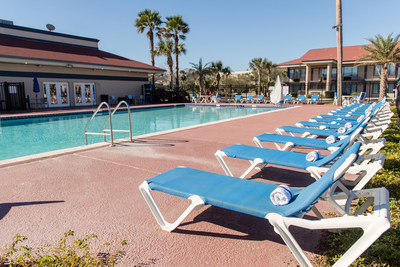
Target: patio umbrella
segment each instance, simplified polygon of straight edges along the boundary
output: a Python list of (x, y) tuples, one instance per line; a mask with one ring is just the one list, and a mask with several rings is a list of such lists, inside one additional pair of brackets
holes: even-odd
[(36, 95), (36, 109), (38, 109), (37, 93), (41, 92), (40, 91), (40, 87), (38, 82), (37, 77), (34, 77), (33, 82), (33, 91)]

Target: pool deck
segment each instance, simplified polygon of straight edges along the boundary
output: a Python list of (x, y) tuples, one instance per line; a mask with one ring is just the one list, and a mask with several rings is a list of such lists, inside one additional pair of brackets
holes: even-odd
[[(331, 105), (302, 105), (298, 107), (214, 124), (137, 139), (132, 143), (120, 143), (113, 147), (105, 147), (37, 160), (0, 168), (0, 182), (2, 186), (0, 197), (0, 247), (10, 243), (16, 233), (27, 236), (31, 245), (56, 243), (67, 230), (74, 230), (77, 238), (93, 233), (99, 236), (95, 246), (109, 242), (115, 250), (123, 239), (129, 243), (123, 248), (127, 253), (121, 262), (122, 266), (145, 266), (149, 265), (164, 266), (298, 266), (297, 262), (281, 239), (266, 220), (219, 208), (207, 206), (190, 214), (176, 230), (170, 233), (161, 230), (137, 188), (144, 180), (178, 166), (185, 166), (224, 174), (214, 155), (217, 149), (238, 143), (253, 145), (252, 138), (264, 132), (273, 132), (279, 126), (290, 125), (336, 108)], [(304, 187), (313, 181), (305, 171), (294, 171), (288, 168), (270, 166), (261, 171), (252, 171), (253, 179), (292, 186)], [(183, 211), (189, 201), (156, 192), (154, 196), (170, 222)], [(316, 248), (323, 232), (295, 228), (292, 232), (311, 259), (318, 252)], [(237, 160), (232, 171), (237, 173), (248, 166), (248, 162)], [(332, 211), (328, 203), (317, 203), (322, 211)], [(308, 216), (315, 217), (311, 211)], [(100, 252), (108, 252), (100, 248)], [(266, 147), (274, 148), (273, 144)]]

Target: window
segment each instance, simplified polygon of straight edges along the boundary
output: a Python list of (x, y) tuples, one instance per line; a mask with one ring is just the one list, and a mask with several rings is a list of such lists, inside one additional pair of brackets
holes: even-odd
[[(396, 71), (396, 65), (390, 64), (387, 66), (387, 71), (389, 76), (395, 76), (397, 74)], [(397, 63), (397, 67), (399, 66)]]
[(327, 68), (320, 68), (319, 71), (319, 77), (322, 78), (326, 79), (327, 77)]
[(95, 103), (95, 90), (94, 83), (74, 83), (74, 85), (75, 105), (94, 105)]
[(380, 84), (378, 83), (374, 83), (373, 86), (372, 94), (379, 94), (380, 88)]
[(374, 67), (374, 76), (380, 76), (380, 73), (382, 69), (382, 65), (377, 65), (375, 66)]
[(343, 77), (357, 77), (358, 75), (358, 67), (343, 67)]
[(388, 88), (386, 89), (386, 93), (393, 93), (394, 89), (395, 82), (394, 84), (394, 82), (390, 82), (389, 84), (388, 82)]
[(305, 69), (290, 69), (289, 72), (289, 77), (294, 80), (298, 80), (306, 78), (305, 77)]
[(343, 84), (342, 89), (342, 94), (345, 95), (350, 95), (354, 92), (357, 92), (357, 84)]
[(305, 90), (305, 85), (303, 84), (290, 84), (289, 87), (289, 91), (290, 93), (294, 92), (303, 91)]
[(331, 76), (332, 78), (336, 78), (337, 76), (337, 68), (332, 68), (331, 71)]

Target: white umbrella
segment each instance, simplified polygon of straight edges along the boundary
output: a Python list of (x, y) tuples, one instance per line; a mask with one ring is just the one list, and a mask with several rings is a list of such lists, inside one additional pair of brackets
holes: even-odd
[(277, 104), (282, 101), (284, 99), (282, 86), (279, 75), (278, 74), (275, 84), (274, 88), (271, 93), (271, 103), (276, 104)]

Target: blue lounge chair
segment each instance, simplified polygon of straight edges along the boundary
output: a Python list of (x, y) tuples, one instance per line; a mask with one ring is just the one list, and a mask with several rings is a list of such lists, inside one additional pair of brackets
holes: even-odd
[(299, 95), (294, 101), (293, 99), (293, 104), (301, 104), (299, 103), (303, 104), (306, 100), (306, 96), (304, 95)]
[(307, 103), (310, 104), (314, 103), (314, 101), (317, 105), (319, 103), (320, 99), (319, 100), (319, 95), (312, 95), (310, 99), (308, 99)]
[(292, 96), (289, 94), (285, 96), (284, 99), (283, 103), (286, 104), (284, 103), (288, 102), (290, 103), (292, 100)]
[(264, 96), (262, 95), (258, 95), (256, 99), (253, 98), (252, 102), (255, 103), (263, 103), (264, 101)]
[(339, 157), (350, 144), (350, 139), (346, 139), (334, 152), (326, 156), (321, 156), (321, 158), (315, 161), (306, 161), (306, 155), (308, 154), (303, 153), (270, 149), (251, 146), (238, 144), (223, 148), (217, 151), (215, 155), (222, 168), (227, 175), (234, 176), (227, 163), (224, 159), (226, 157), (251, 161), (250, 167), (244, 171), (240, 178), (245, 178), (253, 169), (258, 168), (262, 169), (264, 167), (269, 164), (307, 170), (314, 179), (319, 179), (321, 174), (320, 167), (326, 167)]
[(354, 98), (353, 97), (353, 102), (356, 103), (363, 103), (365, 98), (366, 94), (365, 92), (361, 92), (360, 95)]
[(252, 95), (248, 95), (246, 99), (241, 99), (241, 103), (247, 102), (245, 103), (251, 103), (253, 99), (254, 96)]
[[(356, 259), (383, 233), (390, 228), (389, 194), (385, 188), (362, 190), (348, 196), (335, 194), (336, 184), (357, 157), (357, 151), (360, 146), (356, 144), (346, 152), (320, 179), (303, 189), (291, 188), (294, 196), (288, 204), (283, 206), (274, 206), (269, 197), (272, 191), (276, 189), (278, 185), (249, 180), (245, 180), (184, 167), (177, 168), (144, 181), (139, 188), (157, 222), (163, 230), (172, 232), (193, 210), (197, 210), (206, 205), (210, 205), (266, 219), (273, 225), (275, 232), (279, 234), (300, 264), (307, 267), (312, 265), (299, 245), (289, 230), (291, 225), (310, 230), (329, 229), (362, 228), (364, 232), (358, 241), (336, 262), (337, 266), (348, 266)], [(330, 200), (334, 201), (340, 197), (348, 203), (354, 199), (366, 196), (373, 199), (373, 214), (363, 215), (371, 205), (362, 205), (353, 215), (349, 214), (350, 205), (345, 205), (345, 212), (346, 216), (330, 218), (321, 218), (321, 214), (316, 210), (315, 205), (322, 195), (334, 196)], [(171, 223), (166, 221), (151, 193), (153, 190), (192, 200), (189, 206), (175, 222)], [(307, 220), (303, 215), (312, 209), (317, 215), (318, 219)]]
[[(350, 145), (354, 143), (359, 137), (360, 139), (360, 134), (368, 124), (365, 121), (360, 127), (355, 130), (352, 134), (342, 139), (330, 144), (327, 143), (325, 139), (321, 139), (301, 137), (295, 136), (267, 133), (254, 137), (253, 140), (258, 147), (263, 148), (261, 141), (262, 142), (273, 142), (279, 150), (288, 151), (292, 150), (294, 147), (299, 146), (315, 148), (323, 149), (327, 150), (334, 151), (344, 143), (348, 141)], [(277, 144), (285, 144), (281, 147)]]
[(195, 103), (199, 102), (199, 99), (196, 93), (193, 93), (191, 96), (191, 100), (194, 104)]
[(236, 95), (234, 99), (234, 103), (236, 103), (241, 102), (242, 96), (240, 95)]

